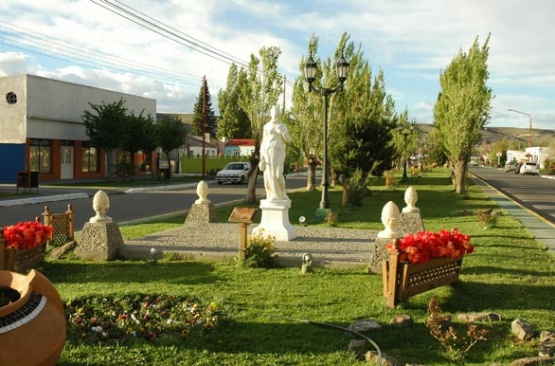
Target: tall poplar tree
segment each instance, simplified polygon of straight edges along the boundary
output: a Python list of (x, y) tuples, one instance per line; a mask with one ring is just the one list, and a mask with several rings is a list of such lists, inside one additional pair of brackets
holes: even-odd
[[(302, 58), (299, 64), (300, 76), (295, 80), (293, 88), (292, 99), (293, 103), (290, 111), (292, 118), (292, 123), (288, 126), (290, 134), (292, 138), (292, 144), (298, 148), (306, 159), (310, 159), (309, 163), (306, 190), (311, 191), (315, 189), (315, 169), (320, 157), (322, 153), (323, 139), (323, 109), (322, 98), (319, 94), (310, 92), (307, 89), (304, 77), (304, 66), (308, 60), (308, 56)], [(309, 43), (308, 54), (317, 54), (318, 46), (318, 38), (313, 36)], [(321, 75), (320, 69), (314, 83), (319, 86), (319, 82)]]
[(490, 117), (492, 91), (487, 85), (489, 74), (487, 63), (489, 52), (489, 44), (490, 34), (481, 47), (477, 37), (467, 53), (460, 50), (445, 70), (440, 73), (440, 85), (441, 89), (434, 107), (434, 125), (437, 131), (437, 138), (448, 158), (452, 169), (452, 179), (457, 194), (466, 194), (466, 174), (468, 167), (468, 162), (472, 154), (472, 147), (479, 140), (483, 129)]
[(279, 47), (263, 47), (259, 52), (260, 59), (254, 55), (251, 55), (249, 66), (246, 72), (246, 80), (242, 87), (238, 102), (239, 106), (244, 110), (249, 119), (254, 140), (255, 140), (255, 148), (250, 160), (251, 164), (246, 198), (245, 202), (252, 203), (256, 202), (256, 187), (260, 149), (260, 141), (262, 134), (263, 125), (270, 119), (270, 108), (276, 105), (280, 96), (283, 92), (283, 77), (278, 71), (278, 61), (281, 51)]
[(218, 91), (218, 106), (220, 111), (220, 115), (218, 119), (218, 130), (217, 132), (218, 138), (225, 138), (229, 140), (236, 138), (252, 138), (252, 133), (250, 123), (247, 115), (243, 109), (239, 106), (238, 101), (240, 94), (242, 85), (246, 79), (246, 73), (243, 69), (239, 69), (236, 64), (232, 64), (229, 69), (226, 86), (226, 89)]

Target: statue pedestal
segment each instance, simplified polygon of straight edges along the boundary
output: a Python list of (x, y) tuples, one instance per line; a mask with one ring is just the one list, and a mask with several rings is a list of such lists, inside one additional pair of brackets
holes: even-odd
[(260, 203), (260, 208), (262, 211), (260, 225), (252, 230), (252, 235), (257, 234), (261, 234), (266, 237), (270, 235), (275, 237), (277, 241), (288, 241), (297, 237), (297, 230), (290, 224), (289, 219), (288, 211), (291, 206), (291, 200), (283, 200), (271, 201), (263, 199)]
[(400, 231), (405, 235), (409, 233), (416, 233), (424, 230), (423, 222), (419, 211), (412, 212), (402, 212), (400, 216)]
[(192, 205), (190, 210), (184, 223), (192, 222), (209, 223), (215, 223), (215, 212), (213, 203), (209, 202), (207, 203), (195, 203)]
[(385, 246), (395, 239), (387, 238), (382, 238), (378, 237), (375, 241), (374, 249), (371, 255), (368, 266), (368, 273), (382, 274), (383, 270), (382, 269), (382, 262), (385, 260), (389, 260), (389, 254)]
[(117, 223), (111, 222), (102, 223), (98, 222), (93, 223), (87, 222), (84, 226), (82, 231), (81, 238), (78, 242), (74, 252), (76, 255), (82, 258), (94, 260), (113, 260), (117, 259), (117, 253), (119, 248), (124, 245), (124, 243)]

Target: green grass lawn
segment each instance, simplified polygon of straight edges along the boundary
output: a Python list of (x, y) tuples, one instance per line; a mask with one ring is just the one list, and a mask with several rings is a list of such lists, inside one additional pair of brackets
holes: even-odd
[[(496, 207), (476, 186), (470, 185), (466, 197), (455, 196), (446, 170), (439, 169), (426, 173), (410, 182), (417, 190), (425, 228), (433, 231), (454, 227), (471, 236), (476, 252), (464, 258), (460, 281), (453, 286), (445, 286), (413, 297), (393, 309), (386, 307), (381, 276), (368, 274), (365, 268), (353, 270), (317, 269), (303, 276), (298, 268), (255, 269), (238, 267), (233, 263), (163, 260), (156, 264), (137, 261), (121, 261), (98, 263), (69, 259), (45, 262), (40, 270), (54, 283), (66, 303), (88, 296), (116, 298), (140, 293), (180, 296), (194, 299), (202, 306), (216, 305), (219, 313), (218, 325), (185, 338), (127, 339), (112, 341), (86, 342), (70, 336), (58, 365), (346, 365), (368, 364), (357, 359), (347, 348), (351, 336), (347, 333), (306, 323), (302, 319), (346, 327), (357, 319), (377, 319), (384, 327), (380, 330), (366, 333), (382, 350), (404, 363), (435, 365), (454, 365), (453, 357), (430, 334), (425, 325), (428, 303), (432, 296), (437, 296), (444, 311), (454, 317), (461, 312), (494, 312), (502, 315), (502, 322), (480, 324), (488, 330), (487, 340), (478, 343), (460, 364), (473, 365), (508, 364), (518, 358), (537, 355), (537, 339), (525, 342), (516, 340), (510, 333), (511, 321), (518, 317), (524, 318), (539, 330), (555, 331), (555, 285), (554, 256), (541, 246), (519, 222)], [(337, 227), (383, 230), (380, 218), (384, 203), (392, 200), (402, 209), (405, 186), (392, 189), (384, 187), (383, 179), (377, 177), (370, 188), (371, 192), (360, 207), (340, 208), (341, 190), (334, 188), (330, 190), (331, 206), (337, 214)], [(291, 192), (292, 207), (289, 214), (292, 222), (302, 215), (312, 220), (321, 192)], [(120, 228), (125, 238), (136, 238), (148, 233), (182, 225), (184, 216), (150, 223)], [(500, 214), (485, 230), (477, 221), (476, 210), (493, 207)], [(396, 314), (409, 314), (415, 322), (411, 327), (401, 329), (388, 325)], [(217, 221), (226, 222), (233, 207), (217, 208)]]

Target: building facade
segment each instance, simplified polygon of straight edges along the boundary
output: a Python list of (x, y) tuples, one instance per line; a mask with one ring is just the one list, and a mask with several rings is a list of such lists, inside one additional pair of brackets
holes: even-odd
[(92, 87), (25, 74), (0, 78), (0, 157), (0, 182), (15, 182), (18, 172), (23, 171), (38, 172), (39, 181), (74, 180), (106, 177), (106, 160), (104, 151), (89, 144), (82, 116), (83, 112), (91, 109), (89, 103), (97, 105), (113, 103), (123, 99), (126, 107), (130, 112), (156, 115), (156, 100)]
[(255, 147), (255, 143), (254, 139), (232, 139), (225, 144), (224, 151), (224, 155), (234, 157), (250, 156), (254, 153)]

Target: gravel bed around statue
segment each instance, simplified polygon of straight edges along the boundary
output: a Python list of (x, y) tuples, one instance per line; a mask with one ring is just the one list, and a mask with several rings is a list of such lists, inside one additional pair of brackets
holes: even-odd
[[(297, 226), (298, 237), (290, 241), (275, 241), (277, 257), (284, 260), (300, 260), (302, 254), (311, 253), (314, 257), (315, 265), (333, 266), (332, 262), (348, 265), (360, 265), (367, 264), (374, 247), (374, 243), (377, 232), (368, 230), (312, 227), (303, 227)], [(206, 258), (224, 256), (229, 257), (237, 255), (240, 235), (238, 224), (226, 223), (187, 223), (181, 227), (160, 232), (135, 240), (125, 240), (125, 247), (144, 247), (155, 248), (165, 251), (176, 251)], [(251, 225), (248, 229), (249, 234), (255, 225)]]

